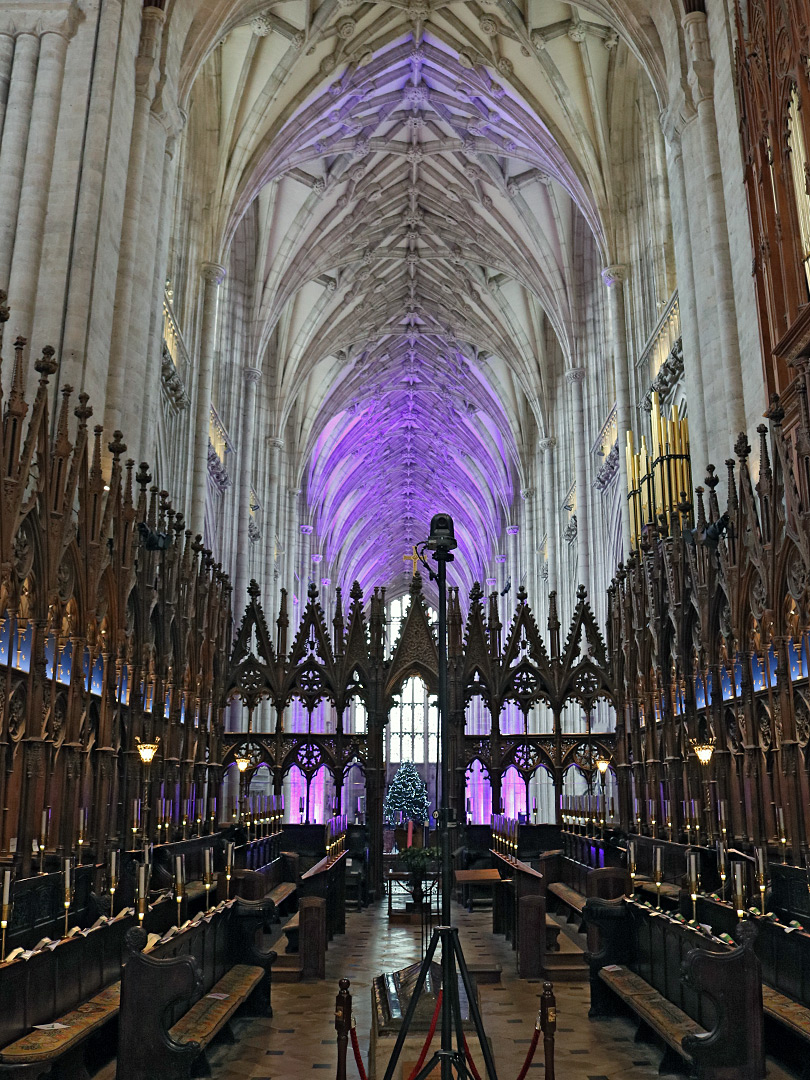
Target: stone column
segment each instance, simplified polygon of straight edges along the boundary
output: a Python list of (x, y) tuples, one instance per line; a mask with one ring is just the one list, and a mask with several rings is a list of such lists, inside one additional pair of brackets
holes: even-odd
[(743, 385), (739, 348), (739, 341), (720, 151), (714, 101), (714, 67), (709, 40), (706, 11), (694, 10), (685, 15), (683, 21), (690, 63), (689, 79), (697, 112), (705, 176), (705, 184), (715, 284), (715, 297), (720, 336), (720, 362), (724, 369), (724, 396), (729, 440), (733, 440), (739, 432), (746, 429)]
[(539, 596), (537, 586), (537, 561), (536, 552), (538, 541), (535, 514), (536, 503), (534, 499), (534, 490), (531, 488), (521, 489), (520, 494), (524, 504), (524, 517), (525, 527), (523, 531), (521, 551), (521, 563), (524, 567), (525, 579), (525, 585), (529, 598), (529, 602), (536, 616), (539, 611)]
[(630, 551), (630, 527), (627, 474), (626, 441), (627, 432), (632, 429), (625, 305), (623, 286), (627, 271), (626, 266), (616, 264), (606, 267), (602, 272), (602, 278), (609, 290), (609, 304), (612, 328), (614, 372), (616, 403), (621, 518), (622, 562)]
[(26, 32), (18, 34), (15, 40), (2, 140), (0, 147), (0, 289), (7, 290), (9, 284), (14, 242), (30, 126), (39, 51), (39, 37), (35, 34)]
[(312, 580), (311, 561), (311, 552), (312, 536), (314, 529), (313, 525), (305, 524), (300, 524), (301, 540), (300, 548), (301, 556), (300, 560), (301, 570), (301, 588), (303, 595), (301, 599), (301, 603), (303, 606), (309, 582)]
[(250, 517), (249, 502), (254, 463), (254, 443), (257, 387), (261, 374), (260, 368), (246, 367), (243, 371), (244, 388), (242, 400), (242, 411), (238, 453), (238, 471), (234, 494), (233, 535), (234, 565), (234, 607), (238, 612), (245, 603), (249, 578), (249, 558), (251, 542), (248, 531)]
[[(288, 503), (285, 524), (285, 558), (284, 579), (286, 583), (291, 626), (294, 630), (297, 624), (293, 601), (297, 589), (295, 572), (297, 548), (296, 523), (299, 517), (297, 505), (297, 500), (301, 493), (300, 489), (289, 487), (287, 491)], [(299, 608), (301, 599), (299, 595)]]
[(269, 437), (268, 441), (270, 449), (268, 471), (269, 475), (267, 515), (267, 539), (266, 558), (269, 568), (267, 596), (263, 598), (268, 613), (275, 613), (278, 603), (278, 591), (282, 585), (279, 579), (279, 565), (277, 554), (279, 527), (279, 501), (281, 454), (283, 443), (279, 438)]
[(678, 293), (684, 361), (684, 378), (687, 392), (690, 450), (694, 482), (700, 483), (709, 458), (702, 372), (702, 363), (693, 266), (689, 228), (689, 213), (685, 182), (681, 143), (679, 134), (665, 131), (671, 199), (670, 204), (677, 271)]
[(204, 281), (195, 410), (191, 500), (189, 515), (190, 527), (194, 535), (203, 535), (208, 484), (208, 455), (210, 414), (219, 287), (226, 273), (225, 268), (215, 263), (202, 263), (201, 272)]
[[(157, 413), (161, 382), (163, 327), (163, 306), (165, 286), (176, 162), (176, 137), (171, 137), (166, 141), (159, 218), (159, 227), (152, 293), (149, 336), (145, 356), (146, 372), (143, 412), (141, 427), (140, 455), (136, 455), (136, 460), (142, 457), (150, 461), (156, 460), (155, 448), (157, 428)], [(162, 480), (164, 487), (167, 481)]]
[(512, 606), (514, 606), (515, 598), (520, 582), (520, 574), (519, 543), (518, 539), (520, 530), (519, 525), (509, 525), (506, 530), (508, 537), (508, 552), (507, 577), (511, 579), (511, 587), (510, 594), (512, 598)]
[(588, 475), (587, 462), (588, 450), (585, 437), (584, 383), (587, 371), (583, 367), (569, 369), (564, 375), (571, 388), (571, 415), (576, 488), (577, 544), (578, 566), (578, 582), (584, 585), (590, 596), (590, 555), (588, 537)]
[(135, 66), (135, 100), (119, 254), (110, 354), (104, 427), (109, 430), (121, 427), (126, 397), (126, 364), (133, 294), (138, 270), (138, 245), (144, 175), (151, 111), (159, 74), (160, 52), (165, 13), (158, 7), (148, 6), (143, 9), (140, 43)]
[(543, 455), (543, 485), (542, 502), (544, 510), (544, 528), (546, 533), (548, 580), (548, 592), (557, 591), (556, 527), (557, 519), (552, 452), (558, 443), (554, 436), (549, 436), (541, 439), (539, 445)]
[(68, 22), (62, 31), (46, 31), (40, 39), (39, 57), (15, 233), (13, 257), (9, 282), (9, 303), (12, 313), (11, 324), (16, 332), (30, 341), (45, 228), (45, 223), (54, 159), (54, 152), (68, 42), (73, 28)]
[(14, 37), (9, 33), (0, 33), (0, 140), (2, 139), (2, 135), (9, 90), (14, 52)]

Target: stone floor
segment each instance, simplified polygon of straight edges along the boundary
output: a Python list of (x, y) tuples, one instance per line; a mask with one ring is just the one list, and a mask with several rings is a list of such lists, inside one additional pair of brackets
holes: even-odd
[[(274, 1019), (270, 1020), (239, 1020), (235, 1026), (238, 1038), (235, 1045), (218, 1045), (211, 1055), (213, 1077), (223, 1080), (294, 1080), (311, 1076), (314, 1069), (334, 1078), (336, 1051), (333, 1010), (338, 979), (350, 978), (358, 1036), (365, 1058), (369, 1043), (371, 978), (380, 972), (394, 970), (419, 960), (419, 928), (390, 927), (382, 905), (347, 915), (346, 935), (331, 942), (327, 955), (327, 978), (325, 982), (275, 986), (273, 991)], [(558, 1010), (556, 1046), (556, 1074), (559, 1080), (649, 1080), (659, 1077), (660, 1052), (653, 1046), (634, 1042), (634, 1025), (623, 1019), (592, 1021), (588, 1019), (589, 990), (586, 982), (558, 983), (555, 987)], [(499, 1080), (514, 1080), (523, 1064), (539, 1006), (540, 984), (516, 978), (514, 954), (503, 939), (491, 936), (491, 916), (485, 912), (470, 914), (457, 907), (454, 912), (468, 963), (494, 962), (502, 965), (501, 985), (483, 985), (480, 991), (485, 1030), (493, 1043)], [(786, 1080), (793, 1075), (768, 1061), (768, 1080)], [(528, 1077), (543, 1075), (542, 1041)], [(350, 1050), (348, 1077), (356, 1079), (358, 1075)]]

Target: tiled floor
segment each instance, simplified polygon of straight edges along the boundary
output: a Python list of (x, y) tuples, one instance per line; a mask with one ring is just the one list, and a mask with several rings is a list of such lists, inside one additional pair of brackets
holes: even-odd
[[(350, 978), (359, 1041), (366, 1057), (369, 1041), (371, 980), (377, 973), (394, 970), (419, 960), (419, 928), (389, 927), (383, 906), (348, 915), (346, 936), (333, 940), (327, 954), (327, 978), (325, 982), (274, 986), (274, 1020), (238, 1020), (235, 1027), (238, 1037), (236, 1045), (219, 1045), (211, 1055), (213, 1076), (225, 1080), (291, 1080), (312, 1076), (314, 1069), (333, 1077), (336, 1059), (334, 1003), (339, 978)], [(649, 1080), (658, 1077), (659, 1051), (654, 1047), (634, 1042), (634, 1025), (622, 1019), (591, 1021), (587, 1017), (589, 994), (587, 983), (560, 983), (555, 987), (558, 1009), (556, 1048), (556, 1073), (559, 1080)], [(531, 1039), (542, 986), (516, 978), (512, 949), (502, 939), (491, 936), (489, 913), (469, 914), (457, 907), (455, 913), (466, 959), (471, 963), (490, 961), (502, 964), (501, 985), (482, 985), (481, 999), (485, 1028), (494, 1048), (499, 1080), (514, 1080), (521, 1068)], [(527, 1078), (543, 1075), (542, 1043)], [(788, 1080), (790, 1074), (769, 1062), (768, 1080)], [(348, 1076), (358, 1078), (354, 1061), (350, 1058)]]

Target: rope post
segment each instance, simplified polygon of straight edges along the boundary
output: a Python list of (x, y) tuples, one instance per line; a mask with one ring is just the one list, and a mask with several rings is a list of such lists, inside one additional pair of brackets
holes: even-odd
[(554, 1042), (556, 1027), (556, 1001), (553, 991), (553, 983), (544, 981), (541, 999), (541, 1027), (544, 1039), (545, 1073), (545, 1080), (555, 1080), (554, 1051)]
[(338, 1059), (337, 1064), (336, 1080), (347, 1080), (347, 1055), (349, 1036), (352, 1024), (352, 997), (349, 991), (350, 981), (344, 978), (339, 981), (339, 990), (335, 1002), (335, 1028), (337, 1032)]

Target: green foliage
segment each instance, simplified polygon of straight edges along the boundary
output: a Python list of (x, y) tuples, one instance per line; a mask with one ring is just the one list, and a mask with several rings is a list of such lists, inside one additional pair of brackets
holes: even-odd
[(415, 766), (410, 762), (403, 762), (391, 782), (384, 800), (383, 813), (384, 821), (391, 824), (398, 824), (400, 812), (405, 820), (411, 820), (417, 823), (423, 823), (429, 821), (429, 804), (427, 788)]
[(439, 848), (429, 847), (417, 847), (413, 846), (400, 853), (399, 860), (411, 874), (417, 877), (423, 877), (428, 869), (432, 869), (434, 864), (440, 853)]

